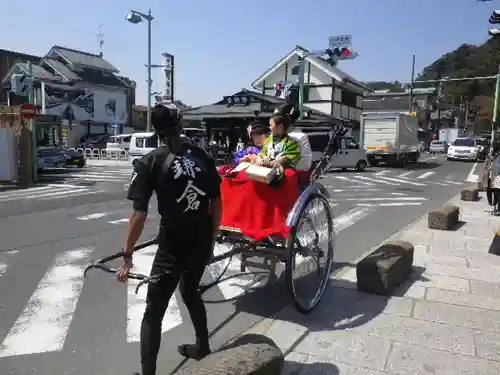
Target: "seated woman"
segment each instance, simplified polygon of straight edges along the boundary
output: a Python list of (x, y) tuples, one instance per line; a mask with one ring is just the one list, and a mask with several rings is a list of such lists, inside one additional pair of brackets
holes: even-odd
[(271, 134), (265, 141), (263, 147), (259, 155), (259, 159), (255, 161), (257, 164), (274, 168), (290, 169), (295, 169), (296, 166), (301, 158), (301, 154), (299, 144), (288, 135), (292, 122), (291, 113), (281, 112), (272, 116), (269, 123), (270, 125)]
[(233, 162), (235, 166), (242, 162), (250, 162), (255, 161), (263, 146), (266, 138), (267, 132), (263, 125), (258, 122), (254, 122), (250, 124), (248, 130), (250, 139), (252, 143), (242, 150), (236, 153)]

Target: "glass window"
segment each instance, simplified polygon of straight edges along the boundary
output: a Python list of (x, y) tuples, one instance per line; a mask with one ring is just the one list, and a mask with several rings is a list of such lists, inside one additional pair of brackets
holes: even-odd
[(345, 148), (348, 149), (359, 149), (359, 145), (354, 139), (349, 137), (350, 138), (345, 138), (343, 139), (345, 143)]
[(137, 137), (135, 142), (135, 146), (138, 148), (144, 148), (144, 138), (141, 138)]
[(471, 147), (475, 147), (476, 145), (474, 140), (470, 138), (461, 138), (457, 139), (453, 142), (453, 146), (458, 146)]
[(157, 148), (158, 146), (158, 138), (156, 134), (150, 137), (146, 138), (145, 147), (148, 148)]

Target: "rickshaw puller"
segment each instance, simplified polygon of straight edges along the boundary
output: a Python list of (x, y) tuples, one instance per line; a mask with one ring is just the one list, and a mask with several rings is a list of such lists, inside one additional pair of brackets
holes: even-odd
[(204, 271), (212, 256), (214, 240), (220, 224), (222, 209), (220, 194), (221, 179), (216, 169), (213, 159), (201, 149), (182, 140), (181, 135), (181, 119), (177, 112), (158, 104), (153, 110), (151, 116), (152, 125), (163, 144), (136, 162), (130, 184), (127, 198), (132, 201), (134, 211), (129, 221), (129, 226), (124, 248), (124, 263), (117, 271), (118, 281), (125, 282), (132, 266), (133, 249), (143, 230), (152, 193), (156, 193), (158, 201), (158, 210), (161, 217), (158, 239), (158, 248), (151, 270), (152, 275), (162, 275), (157, 282), (149, 284), (146, 301), (146, 307), (141, 327), (141, 353), (142, 375), (155, 375), (157, 358), (161, 341), (161, 324), (169, 302), (178, 284), (182, 298), (189, 312), (195, 330), (196, 340), (195, 345), (180, 345), (177, 350), (183, 356), (200, 360), (210, 352), (206, 312), (198, 287)]

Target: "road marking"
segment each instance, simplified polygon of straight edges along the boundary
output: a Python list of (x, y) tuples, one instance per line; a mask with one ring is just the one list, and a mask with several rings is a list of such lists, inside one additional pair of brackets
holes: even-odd
[(479, 181), (479, 177), (476, 173), (475, 175), (475, 171), (478, 165), (477, 161), (472, 167), (466, 179), (467, 182), (477, 182)]
[(424, 179), (433, 175), (436, 172), (430, 171), (428, 171), (417, 177), (417, 179)]
[(384, 201), (388, 200), (393, 201), (422, 201), (427, 200), (427, 198), (421, 197), (378, 197), (374, 198), (346, 198), (339, 200), (330, 199), (330, 201), (336, 202), (337, 201)]
[(334, 219), (334, 223), (335, 233), (338, 233), (350, 227), (374, 211), (368, 208), (363, 208), (357, 207), (335, 218)]
[(115, 224), (128, 223), (129, 221), (129, 219), (127, 218), (123, 218), (116, 220), (107, 222), (110, 224)]
[(395, 178), (383, 177), (382, 176), (379, 178), (385, 179), (389, 181), (401, 183), (407, 184), (415, 186), (425, 186), (425, 184), (421, 183), (414, 182), (412, 181), (399, 179)]
[(348, 178), (344, 176), (331, 176), (334, 178), (350, 182), (354, 182), (362, 184), (368, 186), (374, 186), (375, 184), (362, 181), (356, 181)]
[[(361, 176), (354, 176), (352, 177), (358, 178), (364, 180), (372, 181), (376, 183), (379, 183), (387, 185), (397, 186), (401, 185), (399, 183), (389, 182), (390, 181), (380, 180), (385, 177), (383, 177), (379, 176), (380, 179), (372, 179), (367, 177)], [(387, 179), (389, 178), (384, 178)]]
[(357, 206), (366, 207), (383, 207), (402, 206), (415, 206), (420, 205), (423, 203), (421, 202), (392, 202), (388, 203), (379, 203), (375, 204), (369, 203), (362, 203), (356, 204)]
[(98, 219), (106, 216), (112, 213), (108, 212), (101, 212), (99, 213), (95, 213), (80, 217), (77, 217), (78, 220), (86, 221), (89, 220)]
[[(146, 306), (147, 286), (141, 287), (136, 295), (135, 290), (137, 283), (135, 280), (130, 280), (127, 285), (127, 342), (139, 342), (140, 338), (141, 324)], [(157, 249), (157, 245), (152, 245), (134, 254), (134, 272), (149, 275), (151, 272), (152, 265)], [(170, 330), (183, 323), (183, 320), (175, 294), (176, 290), (171, 298), (162, 322), (162, 333)]]
[(461, 185), (465, 184), (463, 182), (451, 181), (446, 181), (447, 184)]
[(18, 253), (18, 251), (16, 250), (12, 250), (6, 252), (0, 253), (0, 277), (4, 275), (7, 271), (8, 265), (8, 256), (13, 255)]
[(14, 356), (58, 351), (62, 350), (83, 285), (83, 272), (85, 268), (84, 262), (92, 251), (89, 247), (67, 251), (57, 256), (53, 265), (46, 273), (40, 282), (23, 311), (8, 333), (0, 347), (0, 357)]
[[(369, 192), (380, 191), (383, 189), (371, 188), (367, 188), (363, 186), (362, 188), (362, 192), (361, 190), (360, 193), (365, 192)], [(351, 192), (352, 190), (352, 188), (350, 187), (346, 189), (333, 189), (329, 191), (337, 193), (340, 192)]]
[(410, 172), (406, 172), (399, 175), (396, 177), (401, 178), (407, 176), (413, 173), (413, 171), (408, 171)]
[(391, 172), (388, 170), (385, 170), (378, 172), (373, 175), (377, 176), (381, 176), (382, 175)]

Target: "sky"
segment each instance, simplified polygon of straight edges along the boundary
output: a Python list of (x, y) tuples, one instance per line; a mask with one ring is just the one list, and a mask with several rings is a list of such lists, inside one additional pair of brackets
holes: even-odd
[[(299, 44), (310, 50), (327, 49), (329, 35), (352, 34), (353, 48), (360, 55), (355, 59), (340, 62), (338, 67), (361, 81), (397, 80), (406, 82), (410, 80), (412, 55), (416, 54), (417, 73), (444, 54), (465, 43), (480, 44), (488, 39), (489, 16), (495, 8), (500, 9), (500, 0), (481, 2), (474, 0), (307, 0), (144, 0), (140, 1), (124, 0), (71, 0), (25, 0), (21, 3), (4, 1), (0, 26), (0, 48), (29, 54), (44, 55), (54, 44), (99, 54), (99, 24), (104, 35), (103, 56), (120, 70), (120, 74), (129, 77), (137, 82), (136, 104), (145, 104), (147, 100), (147, 24), (130, 24), (124, 20), (130, 8), (145, 13), (151, 8), (154, 19), (152, 25), (152, 64), (162, 64), (161, 53), (166, 52), (175, 55), (175, 98), (191, 105), (210, 104), (251, 85), (253, 81)], [(153, 69), (153, 91), (162, 91), (164, 84), (162, 69)]]

